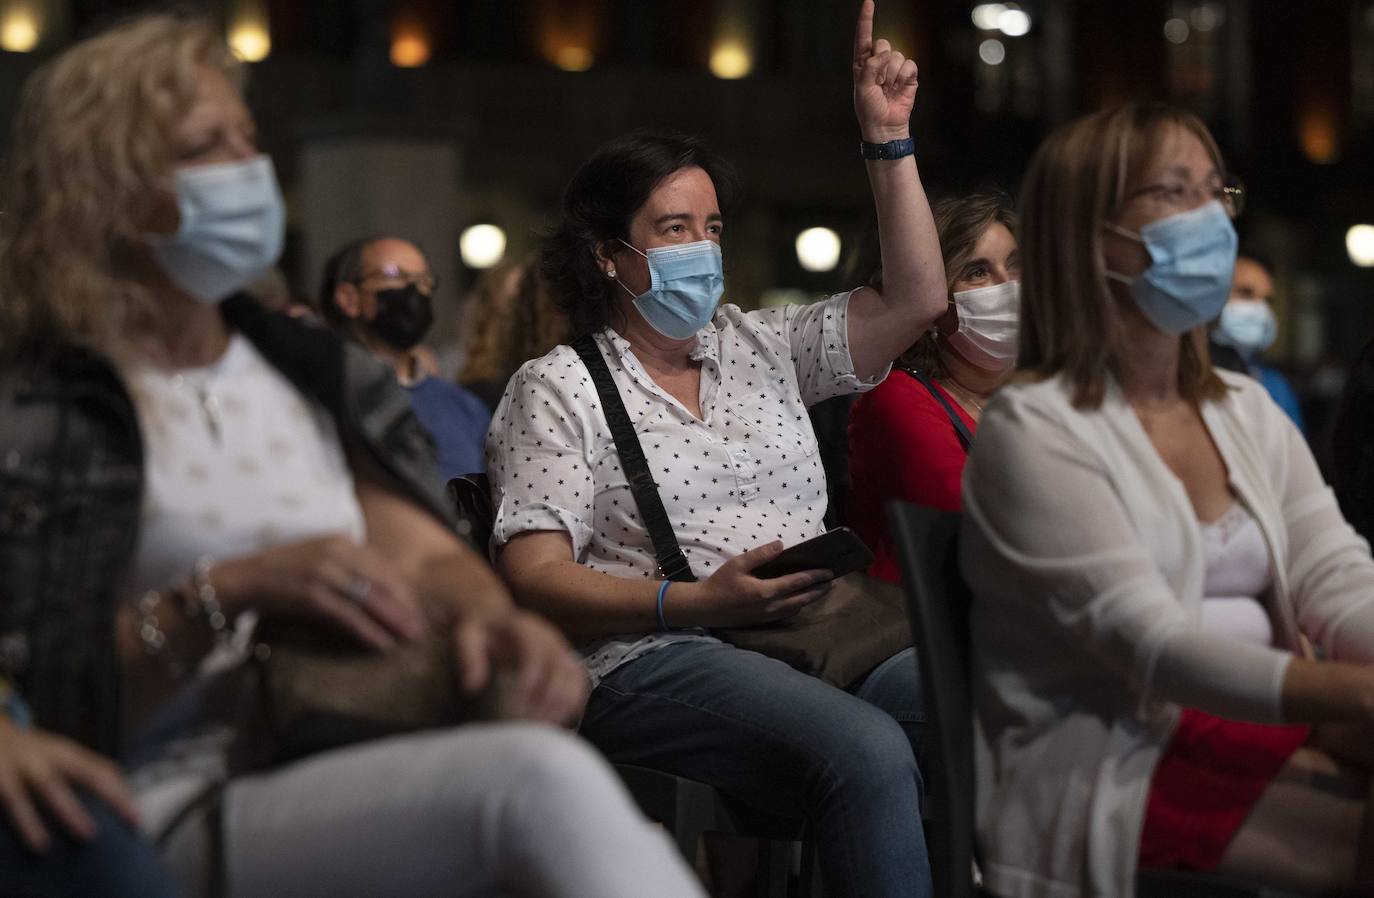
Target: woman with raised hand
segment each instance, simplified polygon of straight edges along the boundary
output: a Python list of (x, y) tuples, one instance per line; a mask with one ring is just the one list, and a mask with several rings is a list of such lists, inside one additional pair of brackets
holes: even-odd
[[(37, 72), (25, 88), (13, 139), (0, 226), (0, 459), (0, 673), (8, 689), (0, 716), (0, 892), (87, 894), (163, 894), (131, 830), (134, 799), (110, 758), (131, 745), (139, 758), (130, 778), (146, 833), (157, 833), (211, 783), (226, 781), (219, 813), (193, 813), (172, 834), (163, 856), (188, 892), (202, 889), (217, 849), (230, 895), (344, 895), (701, 896), (701, 892), (663, 835), (640, 818), (610, 768), (581, 741), (557, 728), (580, 714), (588, 687), (564, 640), (548, 623), (515, 608), (493, 571), (454, 535), (434, 475), (434, 458), (388, 369), (325, 331), (268, 312), (236, 293), (276, 260), (283, 238), (282, 200), (270, 160), (259, 153), (240, 89), (243, 69), (207, 20), (154, 14), (138, 17), (68, 49)], [(462, 688), (470, 693), (502, 673), (504, 721), (365, 741), (258, 772), (229, 775), (226, 749), (240, 721), (232, 701), (254, 618), (313, 624), (383, 653), (431, 632), (455, 642)], [(36, 860), (67, 836), (99, 840), (85, 850), (62, 842), (63, 857), (140, 875), (74, 878), (77, 863), (43, 866)]]
[[(971, 624), (978, 746), (977, 785), (982, 870), (992, 891), (1005, 896), (1132, 895), (1140, 867), (1215, 871), (1306, 893), (1373, 893), (1369, 810), (1374, 698), (1374, 568), (1367, 545), (1347, 526), (1298, 429), (1257, 382), (1210, 366), (1206, 330), (1228, 299), (1237, 244), (1232, 220), (1243, 198), (1206, 127), (1195, 116), (1161, 104), (1132, 104), (1089, 115), (1055, 131), (1036, 152), (1021, 190), (1022, 306), (1018, 374), (985, 408), (964, 477), (962, 565), (974, 593)], [(1314, 661), (1307, 639), (1327, 659)]]
[(885, 251), (883, 291), (863, 288), (811, 305), (747, 313), (719, 302), (724, 290), (721, 258), (732, 184), (726, 167), (694, 138), (636, 133), (604, 146), (575, 175), (564, 196), (562, 220), (545, 246), (541, 267), (554, 299), (568, 312), (574, 335), (591, 335), (625, 405), (677, 539), (698, 582), (662, 580), (650, 535), (639, 515), (587, 367), (567, 345), (523, 366), (510, 383), (488, 438), (488, 464), (495, 488), (495, 556), (522, 603), (553, 618), (580, 645), (595, 685), (581, 732), (613, 759), (700, 780), (762, 811), (806, 818), (813, 824), (826, 891), (834, 896), (930, 894), (930, 881), (920, 820), (921, 781), (915, 755), (921, 717), (914, 659), (909, 650), (893, 655), (844, 691), (765, 656), (714, 640), (708, 628), (761, 624), (786, 618), (826, 593), (824, 570), (762, 580), (752, 572), (784, 547), (822, 533), (826, 490), (806, 407), (828, 397), (869, 389), (945, 308), (945, 284), (934, 227), (915, 163), (908, 125), (917, 87), (915, 64), (872, 35), (874, 4), (866, 0), (859, 15), (853, 63), (855, 103)]

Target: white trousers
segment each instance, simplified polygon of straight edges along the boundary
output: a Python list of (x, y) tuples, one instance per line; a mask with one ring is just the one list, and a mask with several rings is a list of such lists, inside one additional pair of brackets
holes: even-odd
[[(322, 754), (267, 773), (233, 780), (224, 792), (225, 895), (235, 898), (313, 898), (317, 896), (517, 896), (521, 898), (705, 898), (702, 889), (664, 832), (642, 817), (618, 778), (601, 757), (574, 735), (542, 724), (480, 724), (388, 739)], [(193, 819), (178, 828), (163, 854), (189, 895), (205, 894), (208, 838), (204, 820)], [(140, 796), (150, 817), (174, 799), (166, 788)]]

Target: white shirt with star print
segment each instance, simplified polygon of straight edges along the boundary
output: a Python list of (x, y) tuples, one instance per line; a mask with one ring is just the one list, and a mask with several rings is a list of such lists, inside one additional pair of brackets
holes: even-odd
[[(871, 389), (887, 374), (866, 382), (855, 375), (847, 341), (848, 292), (814, 304), (747, 312), (725, 304), (698, 334), (691, 358), (701, 362), (700, 420), (652, 381), (635, 356), (628, 341), (609, 328), (595, 335), (638, 435), (678, 540), (698, 578), (707, 578), (729, 558), (776, 539), (789, 546), (822, 533), (827, 487), (807, 408), (827, 398)], [(500, 546), (522, 532), (556, 530), (570, 534), (575, 560), (607, 575), (657, 580), (654, 549), (640, 518), (588, 371), (571, 347), (563, 345), (515, 373), (496, 412), (487, 441), (488, 466), (496, 509), (492, 546)], [(711, 638), (703, 629), (664, 633), (628, 633), (580, 646), (594, 683), (622, 663), (672, 642)], [(671, 589), (664, 605), (671, 625)]]

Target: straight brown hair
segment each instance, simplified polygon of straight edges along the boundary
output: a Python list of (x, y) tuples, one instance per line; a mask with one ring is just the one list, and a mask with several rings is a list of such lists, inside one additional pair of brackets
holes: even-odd
[[(1118, 212), (1131, 186), (1137, 184), (1176, 128), (1198, 137), (1220, 171), (1224, 169), (1219, 149), (1203, 122), (1191, 113), (1160, 103), (1131, 103), (1085, 116), (1057, 129), (1043, 143), (1031, 161), (1021, 191), (1019, 242), (1022, 262), (1019, 376), (1040, 379), (1065, 374), (1074, 387), (1073, 402), (1078, 407), (1097, 408), (1104, 398), (1108, 375), (1121, 377), (1117, 336), (1120, 332), (1120, 311), (1106, 279), (1101, 226)], [(1178, 391), (1194, 402), (1222, 398), (1227, 387), (1211, 367), (1204, 327), (1181, 335)]]

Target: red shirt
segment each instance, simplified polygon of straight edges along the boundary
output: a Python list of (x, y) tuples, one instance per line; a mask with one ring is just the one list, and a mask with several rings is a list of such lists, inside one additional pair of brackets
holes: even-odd
[[(961, 475), (967, 456), (945, 409), (917, 379), (902, 371), (894, 370), (882, 384), (859, 398), (852, 409), (849, 424), (849, 469), (851, 482), (846, 507), (848, 524), (874, 552), (875, 560), (868, 573), (888, 582), (899, 582), (900, 574), (896, 552), (888, 532), (885, 505), (893, 498), (943, 510), (961, 511)], [(947, 391), (935, 385), (972, 434), (977, 424)]]

